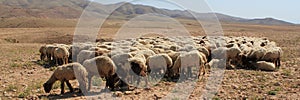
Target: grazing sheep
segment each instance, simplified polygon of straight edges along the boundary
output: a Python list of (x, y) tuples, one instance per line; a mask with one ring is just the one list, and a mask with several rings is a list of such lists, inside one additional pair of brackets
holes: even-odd
[(54, 52), (57, 47), (58, 46), (50, 45), (49, 45), (46, 50), (47, 56), (48, 61), (51, 61), (55, 59), (54, 56)]
[(77, 63), (70, 63), (70, 64), (59, 66), (54, 72), (50, 78), (47, 82), (43, 84), (44, 89), (46, 93), (49, 93), (51, 90), (54, 83), (58, 80), (61, 82), (61, 94), (65, 93), (64, 92), (64, 87), (65, 81), (69, 88), (70, 92), (72, 92), (74, 91), (69, 81), (70, 80), (75, 80), (77, 77), (77, 79), (79, 83), (80, 89), (84, 89), (81, 91), (85, 92), (86, 90), (86, 86), (87, 80), (86, 78), (88, 74), (86, 70), (81, 64)]
[(267, 51), (265, 55), (263, 56), (262, 60), (272, 62), (275, 64), (276, 68), (279, 68), (281, 64), (280, 63), (280, 58), (282, 54), (283, 51), (282, 50), (280, 47), (273, 47), (275, 48), (271, 48), (267, 49)]
[(246, 56), (248, 61), (257, 61), (261, 60), (266, 53), (266, 49), (263, 47), (256, 47), (252, 49), (247, 55), (248, 56)]
[(39, 51), (41, 55), (40, 56), (40, 60), (43, 61), (44, 61), (47, 55), (46, 49), (47, 51), (47, 45), (44, 45), (40, 47)]
[[(136, 75), (132, 75), (136, 77), (137, 77), (138, 81), (137, 79), (137, 84), (139, 85), (141, 79), (142, 78), (138, 76), (146, 77), (147, 76), (147, 72), (149, 71), (148, 67), (146, 65), (146, 59), (144, 55), (142, 54), (136, 54), (136, 55), (128, 60), (129, 61), (128, 64), (124, 64), (127, 65), (129, 65), (130, 66), (132, 70)], [(147, 78), (145, 78), (146, 86), (148, 86), (148, 82)], [(132, 74), (134, 73), (129, 73)]]
[(166, 71), (166, 69), (170, 69), (172, 67), (173, 63), (171, 58), (166, 54), (159, 54), (151, 56), (147, 59), (146, 64), (147, 64), (149, 68), (147, 68), (151, 70), (147, 72), (153, 72), (158, 74), (159, 75)]
[(53, 52), (56, 63), (56, 65), (63, 64), (67, 64), (68, 63), (68, 59), (70, 54), (69, 55), (69, 50), (67, 48), (63, 47), (58, 47), (54, 50), (54, 54)]
[[(234, 69), (235, 68), (234, 65), (236, 65), (240, 66), (242, 64), (241, 60), (237, 59), (240, 53), (241, 53), (241, 49), (240, 51), (239, 47), (237, 47), (233, 46), (233, 47), (227, 49), (227, 55), (226, 53), (227, 57), (227, 62), (229, 66), (226, 68)], [(232, 65), (234, 66), (231, 66)]]
[(117, 67), (117, 73), (120, 77), (122, 79), (128, 82), (130, 77), (130, 74), (129, 73), (131, 69), (131, 67), (124, 65), (129, 62), (129, 59), (133, 57), (131, 54), (127, 53), (121, 53), (123, 54), (118, 54), (111, 57), (111, 58)]
[[(91, 88), (91, 80), (93, 76), (98, 75), (103, 78), (107, 79), (108, 81), (115, 73), (116, 75), (116, 67), (114, 63), (109, 57), (105, 56), (100, 56), (90, 59), (86, 60), (83, 62), (83, 66), (87, 69), (88, 73), (88, 80), (89, 82), (88, 85), (89, 83), (88, 90), (92, 89)], [(106, 88), (110, 87), (113, 91), (114, 88), (115, 87), (110, 84), (108, 83), (110, 82), (106, 82)]]
[[(204, 64), (204, 59), (198, 51), (190, 51), (192, 52), (184, 53), (183, 53), (175, 60), (174, 65), (170, 71), (170, 75), (171, 77), (178, 76), (179, 72), (180, 72), (187, 77), (192, 77), (192, 67), (196, 67), (200, 66), (201, 67), (200, 70), (203, 70)], [(187, 68), (187, 72), (185, 71)], [(199, 74), (198, 76), (200, 76)], [(183, 70), (180, 70), (181, 69)]]

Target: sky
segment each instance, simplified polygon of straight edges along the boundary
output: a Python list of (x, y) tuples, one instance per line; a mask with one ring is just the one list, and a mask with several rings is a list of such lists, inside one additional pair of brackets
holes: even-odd
[(104, 4), (108, 4), (115, 3), (123, 1), (129, 1), (134, 4), (141, 4), (154, 6), (160, 8), (173, 9), (171, 10), (178, 9), (180, 10), (187, 9), (201, 13), (206, 12), (215, 12), (224, 14), (236, 17), (249, 18), (247, 19), (260, 18), (265, 18), (269, 17), (286, 21), (294, 23), (300, 24), (300, 0), (187, 0), (174, 0), (93, 0)]

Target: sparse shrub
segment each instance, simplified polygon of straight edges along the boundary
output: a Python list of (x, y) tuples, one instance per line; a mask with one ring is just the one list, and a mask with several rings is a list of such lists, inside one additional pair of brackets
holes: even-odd
[(6, 91), (13, 91), (19, 89), (17, 87), (13, 85), (9, 85), (6, 89)]
[(11, 67), (21, 67), (23, 65), (13, 62), (15, 63), (10, 64)]
[(277, 93), (277, 91), (270, 91), (269, 90), (268, 95), (276, 95)]
[(283, 70), (283, 75), (288, 76), (292, 75), (291, 74), (291, 71), (289, 70)]
[(26, 88), (24, 91), (18, 94), (18, 98), (24, 98), (30, 95), (31, 88)]
[(218, 97), (213, 97), (212, 100), (220, 100), (220, 98)]

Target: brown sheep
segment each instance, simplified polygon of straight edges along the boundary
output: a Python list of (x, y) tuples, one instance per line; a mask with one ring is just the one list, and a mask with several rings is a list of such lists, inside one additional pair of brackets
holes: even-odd
[(54, 52), (57, 47), (58, 46), (50, 45), (49, 45), (46, 50), (47, 57), (48, 61), (51, 61), (55, 59), (54, 56)]
[(40, 56), (40, 60), (43, 61), (44, 61), (47, 55), (46, 49), (47, 51), (47, 45), (44, 45), (40, 47), (39, 51), (41, 55)]
[(47, 82), (43, 84), (44, 89), (46, 93), (49, 93), (51, 90), (54, 83), (58, 80), (61, 82), (61, 94), (65, 93), (64, 92), (64, 85), (65, 81), (66, 83), (69, 88), (70, 92), (72, 92), (74, 91), (69, 81), (70, 80), (75, 80), (77, 77), (77, 79), (79, 83), (80, 88), (84, 90), (81, 91), (84, 92), (86, 91), (86, 86), (87, 80), (86, 78), (88, 74), (86, 70), (81, 64), (77, 63), (70, 63), (70, 64), (59, 66), (54, 72), (50, 78)]

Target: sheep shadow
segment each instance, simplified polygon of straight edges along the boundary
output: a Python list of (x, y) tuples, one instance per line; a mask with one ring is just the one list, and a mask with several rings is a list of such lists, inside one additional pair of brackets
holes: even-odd
[(69, 92), (67, 92), (63, 94), (55, 94), (45, 95), (41, 95), (37, 96), (40, 98), (38, 99), (46, 98), (50, 100), (65, 99), (77, 97), (84, 96), (82, 93), (77, 92), (73, 93)]
[[(103, 95), (107, 94), (113, 97), (114, 97), (113, 92), (114, 91), (109, 91), (103, 90), (103, 91), (101, 90), (100, 92), (96, 92), (92, 91), (89, 92), (84, 94), (82, 93), (77, 92), (75, 93), (67, 92), (64, 94), (60, 94), (62, 95), (58, 94), (42, 95), (37, 96), (40, 98), (38, 99), (46, 98), (50, 100), (66, 99), (75, 98), (81, 97), (79, 98), (82, 99), (86, 99), (90, 97), (95, 97), (105, 94)], [(81, 98), (82, 97), (84, 98)]]
[(37, 60), (35, 61), (31, 61), (34, 63), (45, 68), (49, 68), (54, 67), (57, 65), (52, 61), (47, 61)]

